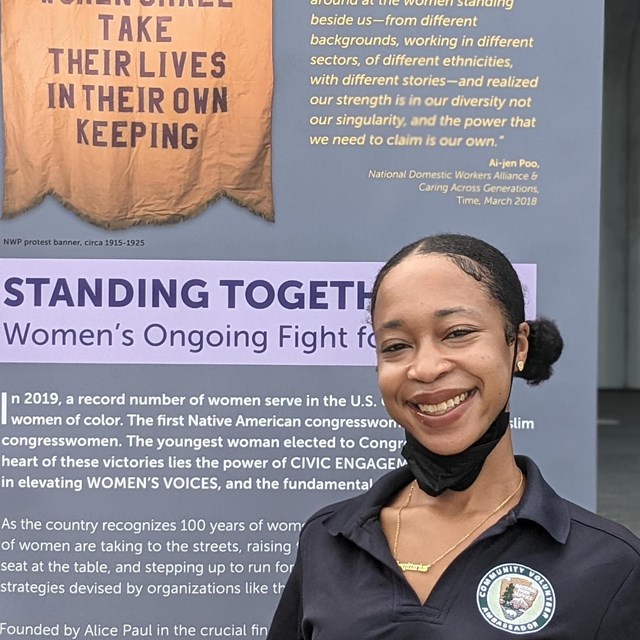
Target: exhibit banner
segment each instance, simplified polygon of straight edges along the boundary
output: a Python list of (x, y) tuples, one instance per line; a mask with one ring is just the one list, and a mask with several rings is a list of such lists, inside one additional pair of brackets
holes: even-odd
[[(363, 262), (343, 263), (252, 261), (111, 261), (48, 259), (27, 261), (7, 259), (3, 260), (1, 344), (4, 361), (42, 363), (82, 363), (171, 364), (314, 365), (333, 366), (374, 365), (375, 340), (367, 318), (371, 282), (380, 264)], [(528, 294), (528, 317), (535, 317), (535, 265), (515, 265)], [(37, 313), (46, 308), (45, 319)]]
[(404, 430), (385, 411), (377, 386), (369, 307), (375, 271), (400, 247), (430, 233), (453, 232), (479, 236), (506, 252), (524, 285), (529, 320), (540, 314), (556, 320), (566, 343), (551, 380), (536, 388), (513, 382), (510, 429), (517, 452), (533, 457), (558, 493), (591, 509), (595, 508), (596, 346), (603, 3), (572, 0), (121, 0), (2, 0), (4, 210), (0, 223), (0, 607), (0, 636), (8, 638), (263, 638), (292, 566), (302, 525), (318, 508), (364, 491), (386, 472), (403, 466)]

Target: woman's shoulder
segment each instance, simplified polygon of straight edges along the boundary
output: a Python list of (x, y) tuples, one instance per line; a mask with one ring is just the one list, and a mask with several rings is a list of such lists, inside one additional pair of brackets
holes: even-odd
[(528, 484), (522, 504), (519, 510), (519, 515), (526, 519), (532, 520), (543, 526), (558, 542), (570, 544), (570, 549), (585, 553), (600, 553), (599, 549), (612, 552), (614, 557), (623, 558), (636, 562), (640, 562), (640, 539), (624, 526), (592, 512), (569, 500), (560, 496), (546, 481), (537, 465), (530, 458), (523, 456), (516, 456), (517, 463), (525, 472)]
[(412, 477), (407, 467), (402, 467), (385, 474), (374, 483), (368, 491), (343, 500), (326, 505), (309, 517), (302, 528), (302, 534), (322, 529), (334, 534), (361, 525), (366, 520), (378, 517), (381, 510), (400, 489), (411, 481)]
[(339, 512), (345, 512), (352, 513), (356, 511), (358, 506), (362, 501), (364, 494), (359, 494), (359, 495), (340, 501), (328, 504), (319, 509), (307, 519), (303, 527), (303, 531), (308, 528), (313, 527), (329, 518)]
[(572, 523), (572, 530), (584, 537), (591, 539), (594, 544), (601, 545), (603, 550), (608, 548), (628, 556), (629, 560), (640, 564), (640, 539), (626, 527), (621, 524), (594, 513), (572, 502), (565, 500)]

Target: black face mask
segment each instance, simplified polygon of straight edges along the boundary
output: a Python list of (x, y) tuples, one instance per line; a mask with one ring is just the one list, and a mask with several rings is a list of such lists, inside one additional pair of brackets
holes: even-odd
[(460, 491), (467, 489), (477, 478), (487, 457), (505, 434), (508, 427), (510, 414), (504, 410), (489, 427), (483, 436), (464, 451), (453, 455), (439, 455), (428, 450), (408, 432), (406, 432), (406, 443), (401, 452), (421, 489), (431, 496), (437, 496), (449, 489)]

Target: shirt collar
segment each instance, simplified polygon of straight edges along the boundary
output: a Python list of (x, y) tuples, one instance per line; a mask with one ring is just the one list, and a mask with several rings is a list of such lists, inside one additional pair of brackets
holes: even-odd
[(526, 489), (522, 499), (513, 511), (517, 520), (529, 520), (537, 523), (541, 526), (558, 542), (564, 544), (568, 539), (571, 521), (569, 510), (566, 503), (551, 487), (544, 479), (537, 465), (530, 458), (523, 456), (516, 456), (516, 462), (524, 473), (527, 481)]
[[(532, 521), (543, 527), (556, 541), (563, 544), (567, 541), (570, 528), (570, 514), (565, 503), (543, 478), (539, 469), (532, 460), (524, 456), (516, 456), (516, 462), (525, 475), (527, 482), (525, 493), (513, 513), (516, 520), (527, 520)], [(340, 504), (335, 510), (324, 518), (323, 522), (328, 531), (333, 535), (342, 534), (349, 538), (359, 530), (365, 522), (378, 517), (381, 510), (402, 488), (412, 481), (413, 477), (408, 467), (404, 466), (384, 476), (374, 484), (369, 491), (353, 499)]]

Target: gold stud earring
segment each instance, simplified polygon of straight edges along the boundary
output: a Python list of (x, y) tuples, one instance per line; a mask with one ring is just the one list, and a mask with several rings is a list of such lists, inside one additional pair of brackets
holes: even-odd
[(525, 366), (525, 362), (523, 361), (519, 361), (516, 363), (516, 367), (519, 372), (522, 372)]

